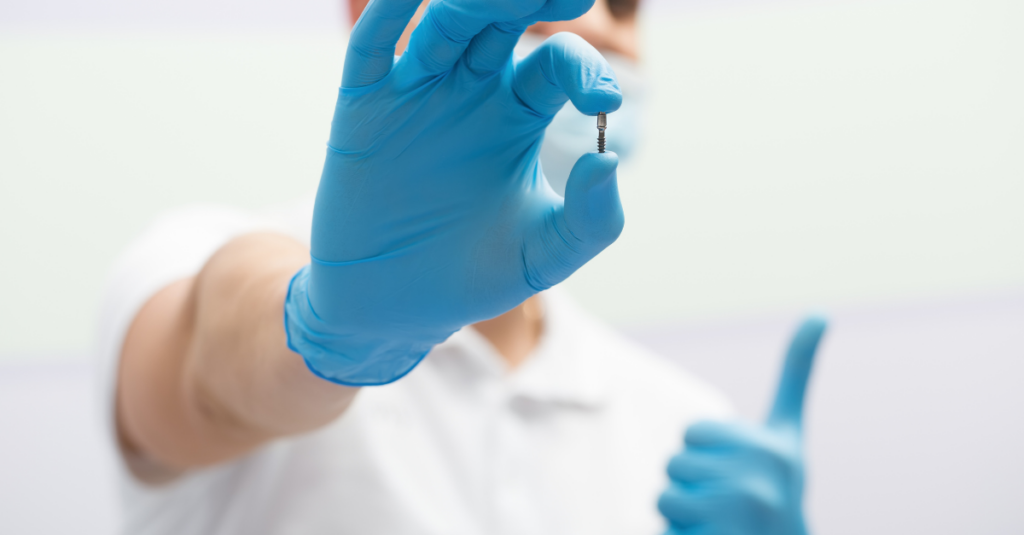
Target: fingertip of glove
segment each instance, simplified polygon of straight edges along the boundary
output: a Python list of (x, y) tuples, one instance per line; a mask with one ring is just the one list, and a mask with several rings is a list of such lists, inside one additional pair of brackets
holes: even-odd
[(820, 334), (827, 330), (829, 321), (828, 323), (828, 317), (821, 313), (812, 313), (805, 318), (801, 326), (802, 329), (814, 332)]
[(595, 152), (591, 152), (583, 155), (577, 162), (573, 170), (575, 172), (581, 172), (591, 176), (596, 175), (605, 178), (609, 177), (616, 171), (619, 160), (618, 155), (613, 152), (607, 152), (601, 153)]
[(603, 75), (590, 86), (584, 89), (583, 94), (577, 101), (572, 102), (582, 114), (595, 117), (599, 112), (612, 113), (618, 110), (622, 104), (622, 94), (615, 79), (607, 75)]

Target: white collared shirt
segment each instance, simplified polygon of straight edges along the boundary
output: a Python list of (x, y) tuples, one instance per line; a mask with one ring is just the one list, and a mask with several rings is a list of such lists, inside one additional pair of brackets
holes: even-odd
[[(241, 459), (190, 473), (162, 487), (144, 486), (122, 468), (125, 534), (291, 534), (428, 535), (657, 534), (664, 527), (656, 509), (656, 498), (666, 484), (665, 465), (679, 448), (684, 427), (698, 419), (725, 417), (730, 411), (721, 395), (672, 364), (644, 350), (578, 309), (567, 297), (556, 290), (544, 293), (545, 327), (537, 350), (518, 368), (510, 372), (487, 339), (468, 327), (435, 348), (413, 372), (394, 384), (363, 389), (343, 417), (315, 432), (274, 442)], [(186, 209), (163, 218), (126, 253), (116, 268), (104, 300), (100, 330), (100, 352), (108, 399), (107, 413), (112, 415), (116, 363), (124, 334), (138, 308), (165, 284), (196, 272), (215, 249), (235, 235), (269, 227), (307, 237), (310, 208), (304, 203), (297, 218), (259, 218), (219, 208)]]

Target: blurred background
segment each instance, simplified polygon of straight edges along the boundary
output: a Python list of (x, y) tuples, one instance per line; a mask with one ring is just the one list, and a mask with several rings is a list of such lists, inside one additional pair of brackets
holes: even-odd
[[(833, 319), (808, 404), (809, 513), (814, 532), (831, 534), (1024, 533), (1024, 424), (1024, 5), (1018, 0), (642, 0), (643, 63), (649, 85), (641, 152), (619, 172), (628, 225), (620, 241), (564, 284), (588, 309), (727, 391), (745, 418), (760, 418), (767, 407), (786, 337), (804, 311), (826, 311)], [(346, 23), (342, 0), (32, 0), (0, 0), (0, 533), (111, 533), (115, 527), (117, 502), (93, 387), (90, 346), (105, 273), (119, 251), (162, 210), (198, 200), (258, 208), (312, 191), (318, 180), (343, 58)]]

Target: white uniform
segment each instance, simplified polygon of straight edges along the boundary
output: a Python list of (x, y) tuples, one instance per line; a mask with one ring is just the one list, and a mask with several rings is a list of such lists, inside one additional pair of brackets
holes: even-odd
[[(125, 533), (136, 535), (240, 534), (523, 535), (654, 535), (664, 528), (656, 509), (657, 496), (666, 485), (665, 464), (680, 446), (683, 429), (696, 419), (727, 417), (729, 409), (722, 396), (668, 362), (652, 355), (585, 314), (557, 290), (544, 293), (545, 327), (537, 352), (511, 373), (485, 338), (467, 327), (436, 348), (410, 375), (393, 384), (363, 389), (343, 417), (315, 432), (274, 442), (238, 460), (188, 474), (165, 486), (151, 487), (140, 483), (121, 467)], [(231, 237), (258, 229), (275, 229), (307, 241), (313, 204), (306, 202), (259, 217), (216, 206), (178, 210), (160, 219), (118, 262), (105, 295), (100, 324), (100, 352), (108, 415), (112, 415), (117, 363), (124, 335), (138, 309), (158, 290), (173, 281), (196, 273), (209, 256)], [(111, 417), (111, 446), (116, 444)]]

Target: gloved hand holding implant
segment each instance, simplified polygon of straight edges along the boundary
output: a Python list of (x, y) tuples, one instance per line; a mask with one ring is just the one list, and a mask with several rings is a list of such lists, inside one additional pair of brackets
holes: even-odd
[(430, 3), (403, 56), (394, 59), (395, 45), (420, 0), (374, 0), (352, 32), (324, 168), (316, 200), (311, 241), (311, 263), (294, 276), (284, 308), (289, 347), (301, 354), (314, 374), (345, 385), (385, 384), (407, 374), (433, 347), (463, 326), (498, 315), (565, 279), (619, 237), (624, 222), (616, 182), (617, 156), (612, 152), (583, 154), (569, 177), (564, 200), (548, 187), (537, 158), (546, 126), (567, 101), (587, 115), (616, 111), (622, 98), (611, 68), (593, 47), (574, 34), (557, 34), (523, 60), (512, 59), (512, 50), (524, 28), (537, 21), (573, 19), (589, 9), (593, 1), (484, 2), (463, 0)]
[(806, 388), (817, 349), (826, 326), (823, 319), (813, 318), (804, 322), (793, 338), (786, 359), (772, 410), (765, 425), (716, 422), (703, 422), (692, 425), (686, 432), (684, 450), (670, 461), (668, 468), (671, 484), (661, 497), (658, 506), (670, 525), (666, 535), (698, 534), (703, 535), (807, 535), (807, 530), (802, 508), (803, 481), (802, 416)]

